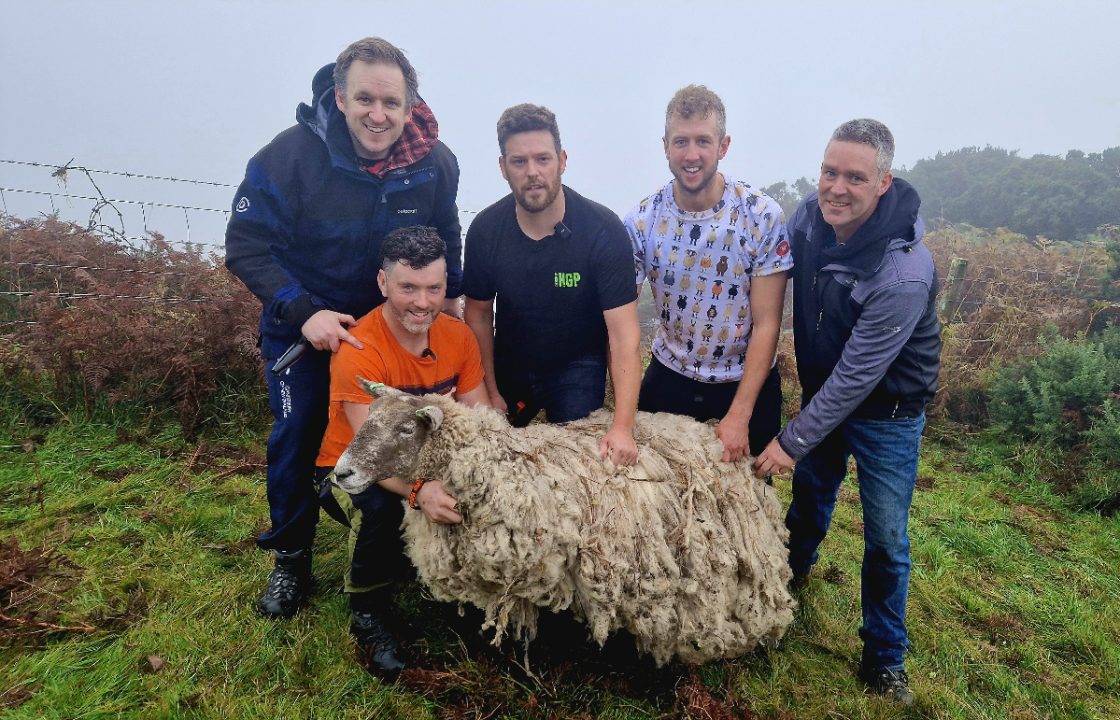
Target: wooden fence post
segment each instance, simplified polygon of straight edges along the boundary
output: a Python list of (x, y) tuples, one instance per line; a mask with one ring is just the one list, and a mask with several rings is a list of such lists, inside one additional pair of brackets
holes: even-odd
[(945, 288), (942, 294), (938, 312), (943, 324), (950, 324), (956, 316), (959, 306), (961, 285), (966, 273), (968, 262), (965, 258), (956, 257), (952, 260)]

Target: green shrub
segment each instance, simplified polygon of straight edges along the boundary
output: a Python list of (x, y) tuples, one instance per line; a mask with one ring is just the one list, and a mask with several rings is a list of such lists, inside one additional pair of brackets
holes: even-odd
[(1094, 455), (1103, 458), (1110, 459), (1115, 462), (1120, 461), (1120, 405), (1114, 397), (1104, 403), (1101, 409), (1099, 417), (1095, 418), (1093, 424), (1085, 433), (1086, 440)]
[(1120, 394), (1120, 328), (1111, 327), (1095, 338), (1070, 340), (1060, 337), (1052, 329), (1040, 340), (1043, 350), (1039, 356), (1014, 363), (997, 371), (991, 390), (991, 415), (998, 429), (1032, 439), (1067, 447), (1085, 444), (1092, 455), (1106, 460), (1120, 458)]

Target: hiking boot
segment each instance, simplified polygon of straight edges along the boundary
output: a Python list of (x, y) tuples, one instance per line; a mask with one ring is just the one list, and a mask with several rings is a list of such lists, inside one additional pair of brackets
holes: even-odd
[(284, 619), (291, 618), (303, 604), (310, 591), (311, 579), (311, 549), (290, 551), (274, 551), (275, 566), (270, 574), (266, 589), (259, 599), (256, 608), (259, 614), (269, 619)]
[(909, 687), (908, 675), (904, 669), (893, 670), (885, 668), (860, 668), (859, 676), (869, 687), (870, 691), (887, 699), (905, 706), (911, 706), (914, 701), (914, 696)]
[(401, 649), (396, 640), (387, 629), (385, 617), (380, 610), (356, 610), (351, 613), (350, 633), (356, 641), (359, 662), (367, 671), (379, 677), (390, 681), (395, 680), (405, 666), (400, 657)]

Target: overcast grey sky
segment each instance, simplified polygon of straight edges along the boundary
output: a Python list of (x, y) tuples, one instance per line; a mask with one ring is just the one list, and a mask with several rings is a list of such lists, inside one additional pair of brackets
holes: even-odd
[[(461, 166), (460, 208), (478, 210), (509, 191), (498, 174), (494, 123), (504, 107), (528, 100), (554, 109), (569, 156), (566, 184), (621, 213), (669, 178), (661, 146), (664, 106), (676, 88), (691, 82), (705, 83), (724, 98), (732, 144), (721, 170), (759, 186), (816, 174), (824, 144), (833, 127), (852, 117), (876, 117), (893, 128), (898, 146), (895, 166), (910, 165), (939, 151), (991, 144), (1030, 154), (1063, 154), (1071, 147), (1091, 152), (1120, 144), (1120, 3), (1098, 0), (1064, 2), (949, 0), (933, 3), (869, 0), (859, 3), (789, 2), (505, 2), (259, 1), (215, 2), (0, 0), (3, 21), (0, 27), (0, 159), (60, 164), (70, 160), (90, 168), (238, 183), (249, 156), (293, 121), (296, 103), (309, 100), (312, 74), (355, 38), (379, 34), (405, 50), (420, 74), (420, 86)], [(227, 209), (234, 190), (94, 176), (107, 197)], [(184, 240), (188, 221), (195, 241), (221, 242), (221, 214), (148, 207), (148, 226)], [(71, 174), (65, 189), (44, 170), (0, 163), (0, 187), (90, 195), (89, 183)], [(2, 198), (13, 215), (51, 211), (51, 197), (7, 191)], [(54, 197), (63, 214), (85, 220), (90, 202)], [(143, 231), (138, 207), (122, 205), (129, 235)]]

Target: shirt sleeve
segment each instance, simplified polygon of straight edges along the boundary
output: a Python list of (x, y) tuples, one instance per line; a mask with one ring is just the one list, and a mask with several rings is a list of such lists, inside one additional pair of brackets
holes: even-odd
[(332, 357), (330, 369), (330, 402), (350, 402), (360, 404), (371, 404), (372, 398), (359, 385), (356, 378), (359, 376), (372, 382), (386, 383), (389, 378), (383, 357), (367, 340), (365, 349), (360, 350), (344, 342), (337, 353)]
[(638, 207), (634, 207), (627, 215), (624, 221), (624, 225), (631, 242), (633, 255), (635, 282), (636, 287), (646, 281), (648, 269), (646, 265), (646, 236), (638, 227), (641, 214)]
[(459, 341), (463, 349), (462, 367), (459, 371), (459, 379), (456, 394), (460, 395), (470, 392), (482, 384), (484, 377), (484, 372), (482, 364), (480, 351), (475, 336), (468, 326), (462, 324), (460, 331), (461, 338)]
[(269, 170), (269, 162), (276, 159), (270, 145), (249, 160), (244, 179), (236, 193), (225, 239), (225, 263), (228, 269), (243, 282), (261, 302), (267, 317), (286, 322), (297, 331), (309, 317), (322, 307), (322, 302), (314, 299), (276, 259), (290, 243), (299, 209), (299, 195), (293, 189), (283, 187)]
[(760, 277), (788, 271), (793, 267), (793, 258), (788, 237), (784, 213), (778, 203), (767, 196), (763, 195), (761, 208), (756, 212), (748, 215), (750, 226), (746, 230), (754, 245), (750, 262), (753, 275)]
[(463, 265), (462, 258), (462, 232), (457, 205), (457, 194), (459, 182), (459, 169), (456, 157), (449, 150), (450, 160), (446, 163), (441, 163), (435, 199), (435, 213), (433, 217), (433, 224), (439, 235), (444, 241), (446, 246), (447, 274), (447, 297), (452, 298), (459, 297), (462, 292)]
[(929, 287), (923, 282), (909, 281), (882, 290), (869, 297), (836, 366), (821, 388), (796, 418), (787, 425), (778, 438), (781, 446), (794, 461), (801, 459), (844, 421), (874, 390), (908, 341), (925, 311), (929, 295)]
[(596, 255), (597, 284), (601, 311), (607, 311), (627, 304), (636, 300), (636, 284), (634, 280), (634, 257), (630, 237), (619, 218), (612, 213), (606, 219), (600, 232)]
[(496, 291), (491, 275), (490, 261), (493, 232), (493, 226), (488, 215), (484, 213), (477, 216), (468, 229), (465, 242), (465, 258), (463, 270), (462, 291), (465, 296), (474, 300), (489, 301), (494, 299)]

